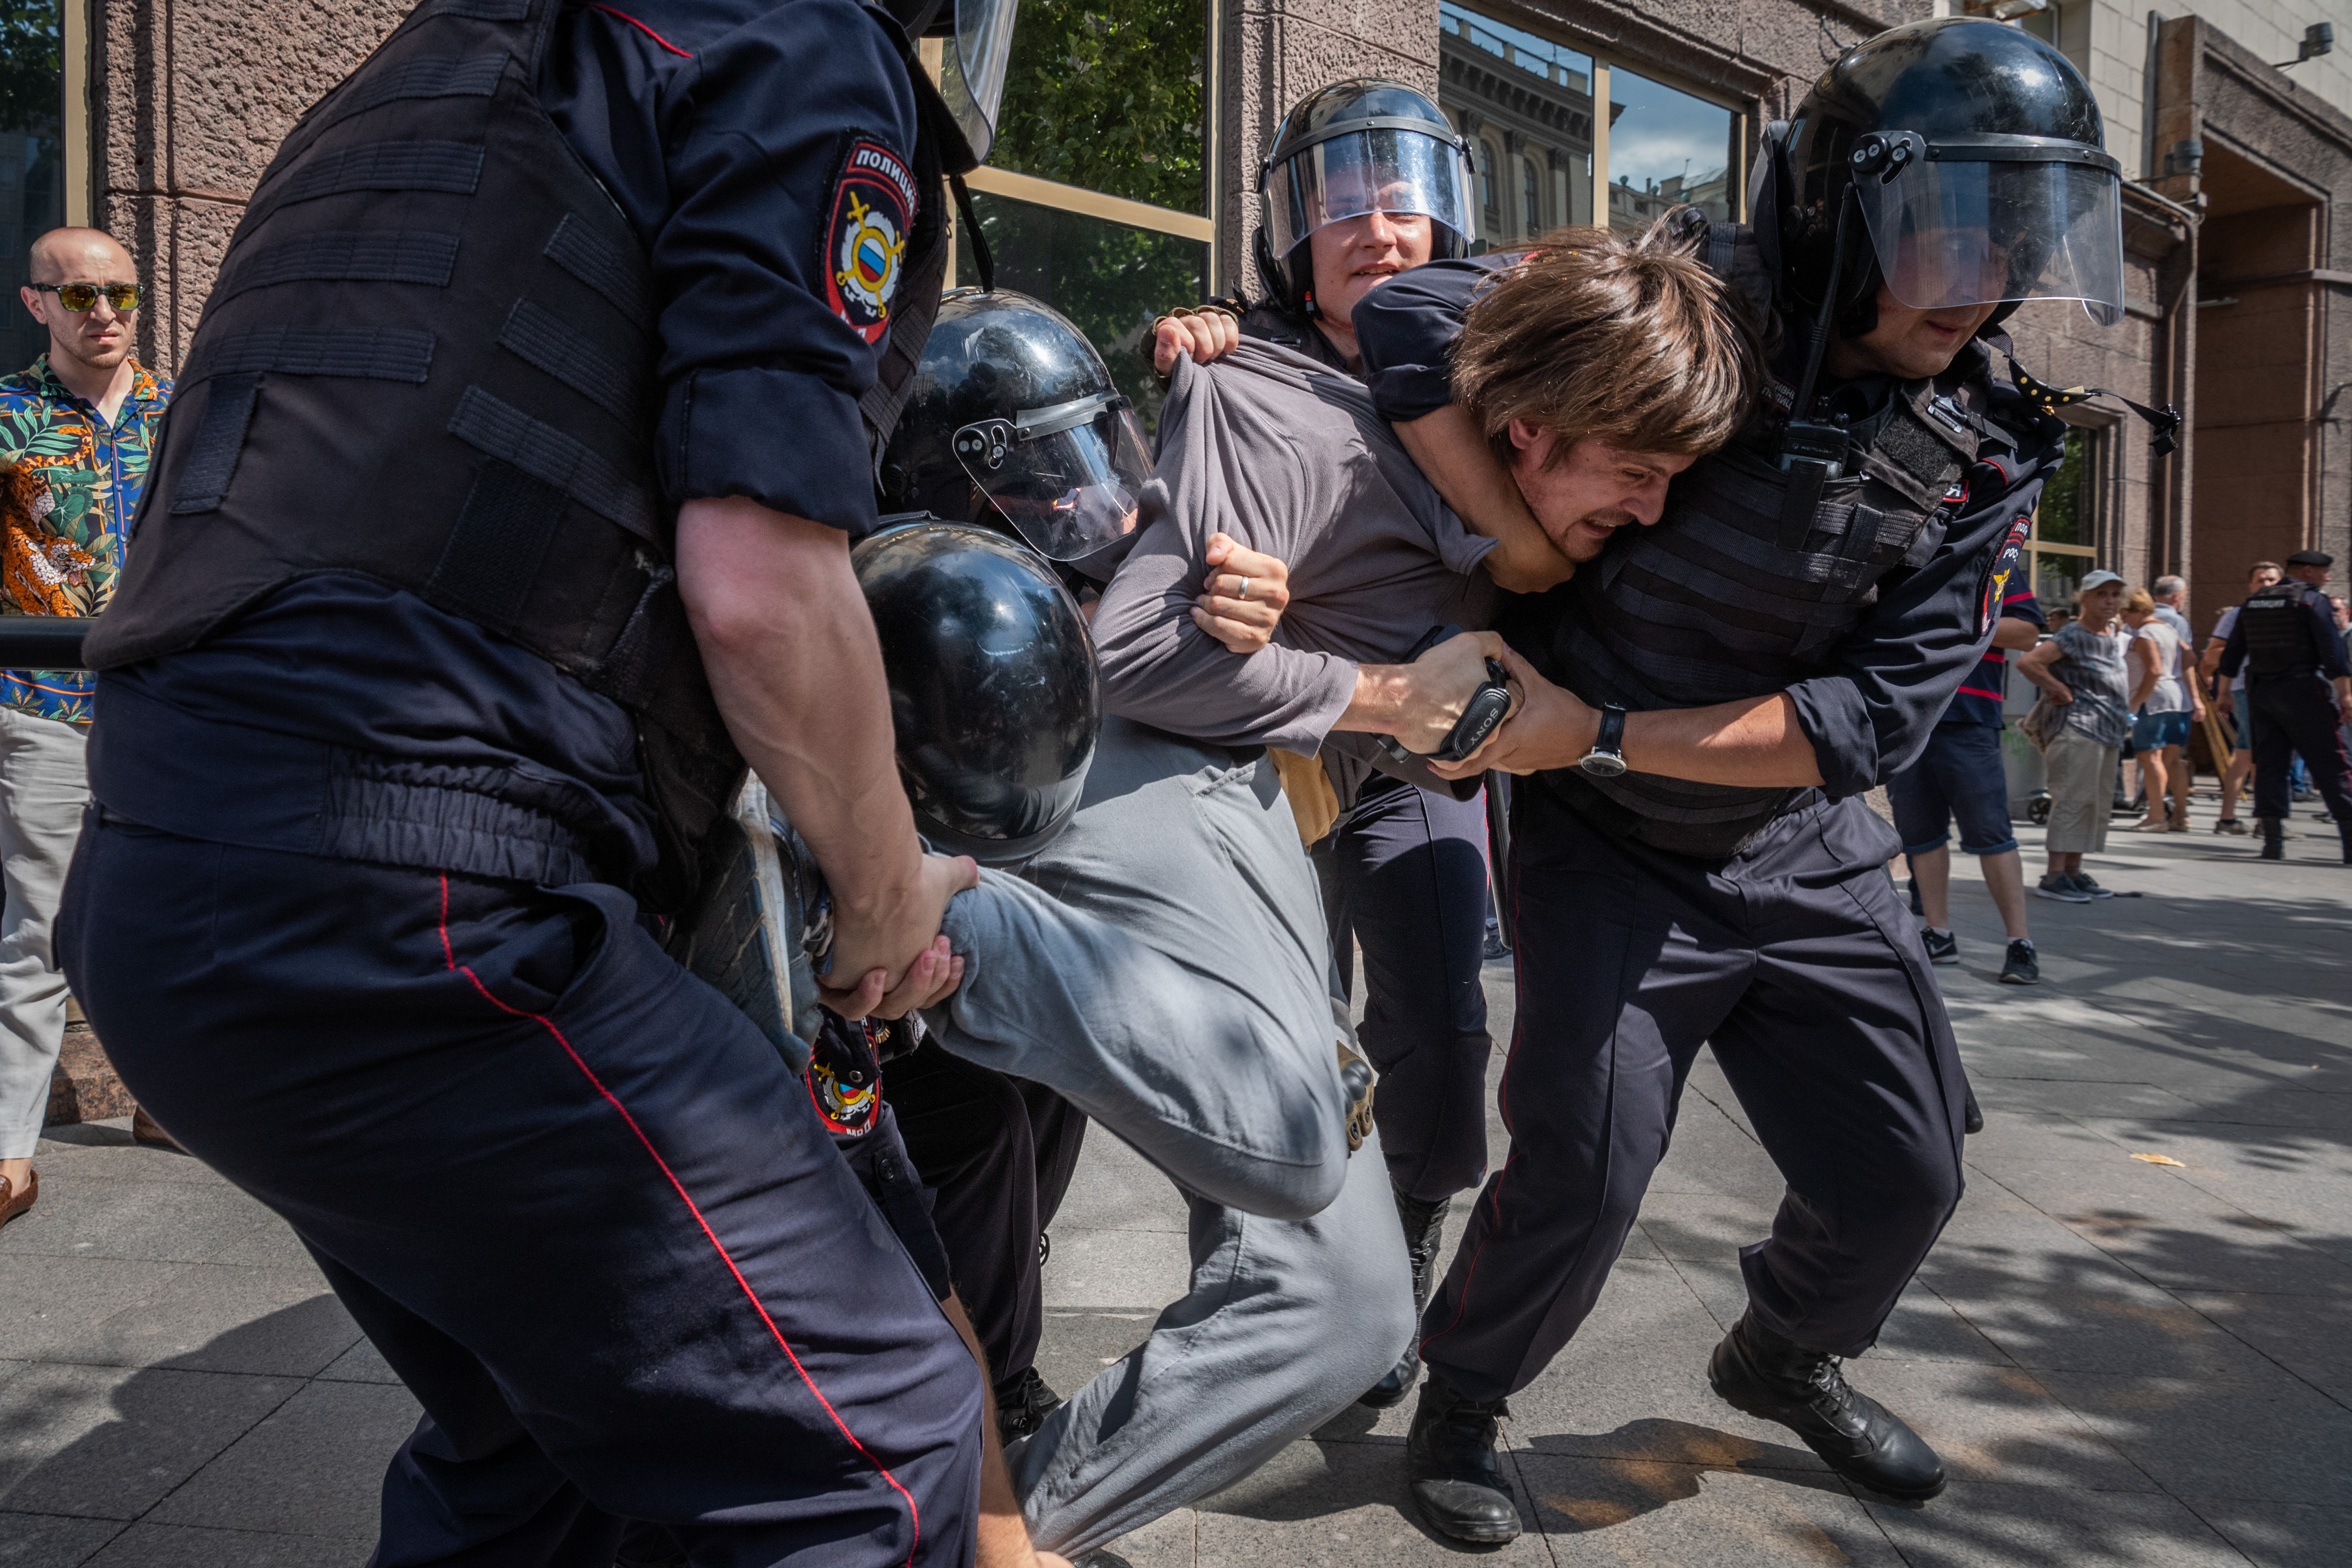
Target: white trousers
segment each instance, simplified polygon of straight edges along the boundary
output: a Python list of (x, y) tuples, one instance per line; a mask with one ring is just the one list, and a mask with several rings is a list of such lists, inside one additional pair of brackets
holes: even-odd
[(65, 1023), (68, 986), (55, 960), (51, 931), (89, 795), (85, 731), (74, 725), (0, 708), (0, 1159), (28, 1158), (34, 1153), (43, 1123)]

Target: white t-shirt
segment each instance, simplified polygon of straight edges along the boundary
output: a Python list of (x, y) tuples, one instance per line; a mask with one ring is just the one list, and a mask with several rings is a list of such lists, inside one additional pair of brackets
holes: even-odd
[[(2211, 638), (2225, 644), (2233, 630), (2239, 613), (2240, 606), (2232, 605), (2223, 611), (2217, 620)], [(2217, 675), (2217, 691), (2225, 700), (2230, 696), (2234, 685), (2233, 678)]]

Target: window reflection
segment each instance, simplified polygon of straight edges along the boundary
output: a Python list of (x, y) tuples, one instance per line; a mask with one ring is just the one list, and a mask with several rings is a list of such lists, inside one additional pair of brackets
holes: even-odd
[[(21, 272), (30, 243), (42, 233), (64, 223), (60, 111), (62, 107), (60, 11), (55, 0), (22, 0), (0, 8), (0, 255)], [(48, 348), (47, 330), (12, 300), (0, 335), (0, 375), (20, 371)]]
[[(974, 211), (993, 260), (996, 284), (1045, 300), (1070, 319), (1101, 353), (1116, 384), (1133, 400), (1149, 430), (1156, 431), (1156, 416), (1165, 394), (1140, 351), (1151, 321), (1173, 304), (1197, 300), (1207, 294), (1207, 245), (1055, 208), (975, 191)], [(968, 240), (959, 234), (957, 276), (964, 283), (977, 283), (977, 269)]]
[[(1588, 55), (1495, 20), (1452, 0), (1440, 0), (1440, 103), (1460, 131), (1471, 139), (1479, 178), (1478, 247), (1520, 242), (1559, 224), (1591, 222), (1592, 62)], [(1514, 174), (1506, 164), (1498, 180), (1497, 163), (1504, 157), (1517, 162), (1517, 193), (1504, 188)]]
[(1651, 80), (1618, 65), (1610, 71), (1612, 110), (1609, 148), (1609, 215), (1612, 226), (1623, 230), (1643, 229), (1676, 205), (1696, 205), (1709, 218), (1728, 222), (1737, 216), (1741, 148), (1737, 144), (1742, 118), (1729, 110)]

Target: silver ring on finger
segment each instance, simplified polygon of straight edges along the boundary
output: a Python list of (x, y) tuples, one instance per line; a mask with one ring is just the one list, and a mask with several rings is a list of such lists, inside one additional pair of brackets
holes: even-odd
[(1240, 585), (1234, 595), (1237, 601), (1247, 602), (1249, 590), (1252, 580), (1245, 576), (1238, 578)]

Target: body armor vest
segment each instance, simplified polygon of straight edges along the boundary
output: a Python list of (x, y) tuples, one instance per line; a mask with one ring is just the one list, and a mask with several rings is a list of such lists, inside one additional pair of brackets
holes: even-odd
[[(1944, 509), (1976, 456), (1989, 390), (1981, 351), (1971, 346), (1943, 377), (1898, 384), (1885, 407), (1857, 427), (1848, 470), (1809, 497), (1773, 460), (1776, 421), (1768, 412), (1731, 444), (1696, 461), (1673, 481), (1659, 523), (1628, 528), (1561, 590), (1528, 642), (1514, 638), (1547, 677), (1595, 706), (1611, 702), (1633, 710), (1697, 707), (1776, 693), (1832, 668), (1838, 645), (1875, 603), (1879, 581), (1891, 570), (1925, 564), (1944, 539)], [(1727, 857), (1772, 818), (1817, 796), (1814, 789), (1718, 785), (1631, 773), (1605, 780), (1567, 768), (1539, 775), (1555, 793), (1605, 829), (1695, 857)], [(1717, 227), (1704, 254), (1719, 274), (1739, 276)]]
[[(660, 500), (649, 443), (656, 410), (655, 301), (643, 247), (621, 211), (540, 107), (535, 83), (559, 0), (429, 0), (295, 126), (255, 191), (196, 331), (138, 518), (120, 591), (86, 645), (92, 668), (111, 668), (189, 648), (286, 583), (319, 573), (354, 574), (390, 584), (516, 642), (620, 705), (633, 719), (661, 861), (635, 889), (649, 908), (676, 909), (690, 895), (701, 845), (744, 773), (709, 689), (671, 566), (676, 516)], [(908, 306), (882, 354), (887, 380), (862, 403), (869, 424), (894, 418), (936, 301), (943, 261), (936, 151), (918, 150), (923, 202), (900, 294)]]
[(2248, 671), (2253, 679), (2316, 673), (2320, 655), (2313, 645), (2305, 603), (2309, 589), (2303, 583), (2290, 579), (2256, 592), (2242, 604), (2239, 619), (2245, 631), (2245, 647)]

